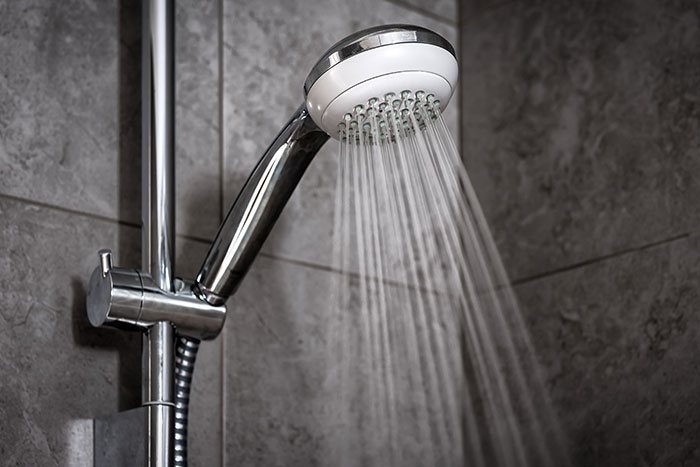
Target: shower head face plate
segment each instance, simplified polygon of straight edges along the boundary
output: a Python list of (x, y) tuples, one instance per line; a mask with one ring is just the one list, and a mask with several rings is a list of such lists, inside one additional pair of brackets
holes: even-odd
[(357, 104), (363, 104), (373, 98), (380, 98), (389, 92), (398, 93), (405, 90), (422, 91), (435, 95), (444, 109), (455, 90), (458, 68), (454, 50), (447, 40), (432, 31), (415, 26), (403, 25), (392, 25), (364, 30), (347, 37), (332, 47), (314, 66), (305, 83), (306, 105), (310, 115), (319, 127), (334, 138), (338, 137), (338, 124), (343, 120), (343, 116)]

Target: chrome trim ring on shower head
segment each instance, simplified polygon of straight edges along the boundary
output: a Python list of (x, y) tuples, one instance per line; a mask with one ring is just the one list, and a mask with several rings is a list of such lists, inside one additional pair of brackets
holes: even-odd
[(399, 24), (378, 26), (359, 31), (339, 41), (326, 51), (313, 67), (304, 83), (304, 92), (306, 96), (313, 85), (325, 72), (342, 61), (359, 53), (379, 47), (395, 44), (406, 43), (418, 43), (434, 45), (445, 49), (456, 58), (456, 52), (450, 43), (440, 35), (428, 29), (413, 25)]

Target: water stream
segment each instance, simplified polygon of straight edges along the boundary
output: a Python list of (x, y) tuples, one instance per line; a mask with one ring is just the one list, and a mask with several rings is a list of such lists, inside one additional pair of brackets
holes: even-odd
[(460, 155), (441, 115), (439, 102), (424, 93), (403, 91), (356, 107), (340, 126), (339, 163), (335, 204), (334, 263), (339, 273), (333, 288), (326, 370), (329, 391), (332, 396), (331, 424), (342, 441), (332, 455), (338, 465), (407, 466), (568, 466), (564, 442), (544, 386), (527, 329)]

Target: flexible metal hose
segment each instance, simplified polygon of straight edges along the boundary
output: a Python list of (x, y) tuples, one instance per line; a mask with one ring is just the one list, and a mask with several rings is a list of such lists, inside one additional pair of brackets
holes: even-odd
[(178, 337), (175, 352), (175, 432), (174, 451), (175, 455), (174, 462), (174, 467), (187, 467), (187, 443), (188, 409), (190, 392), (195, 361), (200, 341), (196, 339), (188, 337)]

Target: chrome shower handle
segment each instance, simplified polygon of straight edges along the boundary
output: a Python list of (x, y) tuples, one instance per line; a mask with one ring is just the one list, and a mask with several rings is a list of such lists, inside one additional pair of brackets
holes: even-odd
[(197, 277), (194, 293), (212, 305), (221, 305), (234, 293), (259, 251), (262, 245), (312, 159), (329, 137), (310, 117), (306, 108), (303, 104), (294, 114), (275, 140), (265, 152), (239, 194), (217, 234)]

